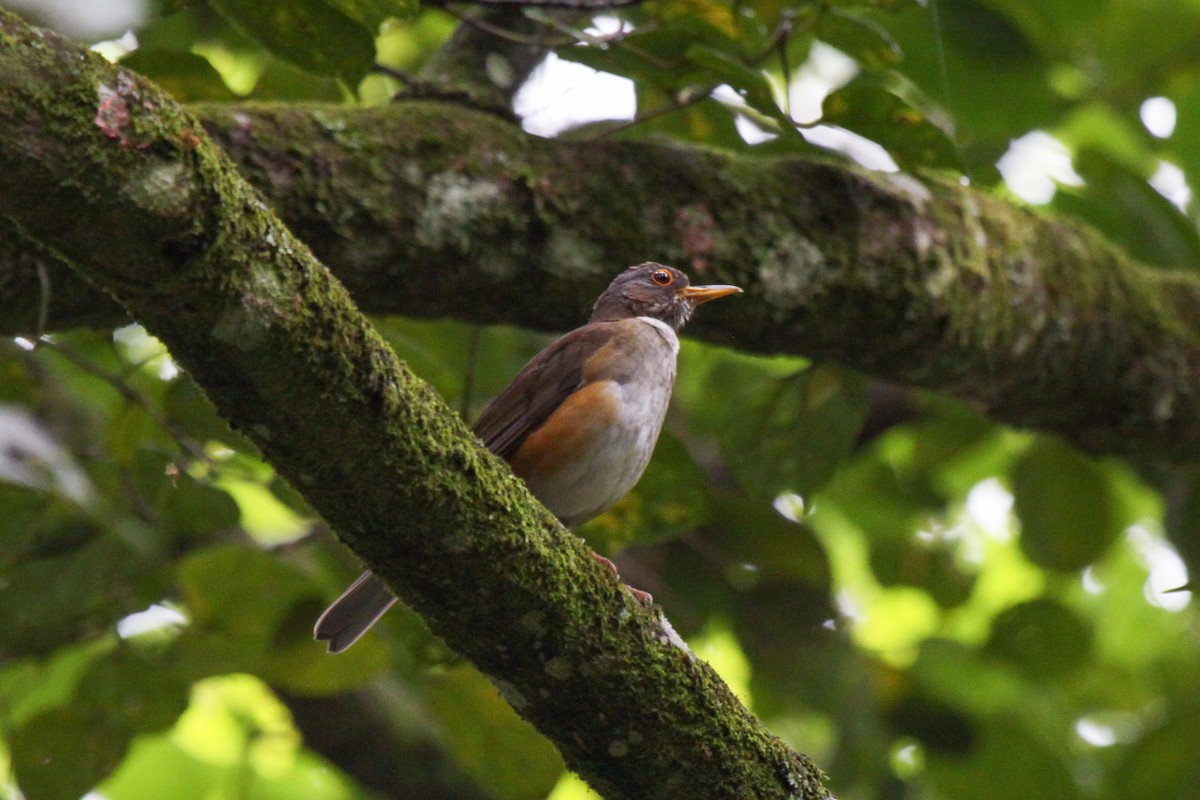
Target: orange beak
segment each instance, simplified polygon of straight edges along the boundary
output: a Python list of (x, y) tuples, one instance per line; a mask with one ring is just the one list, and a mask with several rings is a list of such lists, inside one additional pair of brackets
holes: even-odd
[(677, 296), (691, 300), (697, 305), (722, 297), (744, 291), (740, 287), (729, 285), (704, 285), (700, 286), (689, 286), (677, 291)]

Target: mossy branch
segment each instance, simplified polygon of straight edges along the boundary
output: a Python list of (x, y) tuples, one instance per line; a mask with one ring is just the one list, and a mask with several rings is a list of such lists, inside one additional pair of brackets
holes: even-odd
[(529, 494), (501, 461), (485, 451), (431, 389), (401, 364), (336, 281), (278, 219), (189, 115), (153, 86), (79, 47), (0, 11), (0, 172), (0, 210), (28, 237), (47, 244), (160, 338), (209, 395), (224, 418), (247, 435), (360, 556), (453, 648), (490, 676), (511, 704), (559, 747), (567, 763), (608, 798), (816, 798), (825, 796), (816, 767), (768, 733), (709, 668), (672, 637), (664, 619), (637, 603)]
[[(751, 158), (661, 143), (544, 141), (492, 116), (438, 103), (409, 102), (376, 109), (305, 106), (200, 107), (205, 126), (289, 225), (337, 274), (368, 311), (564, 329), (577, 323), (618, 267), (652, 258), (748, 288), (746, 302), (704, 315), (688, 332), (745, 350), (828, 358), (887, 380), (962, 397), (999, 420), (1058, 433), (1088, 450), (1178, 462), (1200, 457), (1200, 283), (1191, 275), (1150, 271), (1084, 226), (1021, 209), (953, 182), (874, 173), (798, 158)], [(9, 333), (28, 331), (37, 323), (40, 263), (51, 277), (50, 327), (119, 321), (118, 309), (0, 225), (0, 328)], [(97, 249), (120, 250), (104, 220), (92, 212), (70, 220), (93, 228)]]

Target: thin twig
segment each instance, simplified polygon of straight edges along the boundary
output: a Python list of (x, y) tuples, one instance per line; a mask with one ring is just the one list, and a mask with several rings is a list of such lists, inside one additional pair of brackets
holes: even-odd
[(549, 28), (553, 29), (569, 37), (571, 44), (580, 43), (606, 50), (612, 44), (621, 42), (628, 33), (623, 20), (621, 29), (610, 34), (595, 35), (557, 19), (555, 15), (543, 12), (537, 9), (526, 10), (526, 16), (542, 23)]
[(51, 299), (51, 281), (45, 263), (40, 261), (37, 265), (37, 273), (40, 290), (35, 342), (39, 342), (45, 334), (48, 323)]
[(372, 71), (391, 77), (410, 86), (418, 86), (424, 84), (421, 80), (411, 72), (379, 63), (377, 63), (373, 66)]
[(804, 25), (798, 29), (793, 26), (797, 15), (791, 11), (783, 13), (779, 22), (758, 53), (744, 59), (744, 63), (748, 66), (756, 66), (761, 64), (769, 58), (771, 54), (793, 34), (798, 33), (807, 33), (815, 29), (827, 12), (828, 7), (822, 4)]
[(549, 40), (543, 36), (529, 36), (515, 33), (509, 30), (461, 12), (446, 5), (443, 10), (456, 18), (462, 23), (488, 34), (512, 43), (530, 47), (549, 48), (566, 46), (578, 42), (576, 38)]
[(685, 89), (678, 92), (667, 102), (638, 114), (632, 119), (624, 121), (605, 129), (595, 137), (610, 136), (614, 134), (631, 128), (656, 118), (667, 115), (691, 106), (710, 98), (712, 94), (722, 84), (713, 84), (681, 99), (679, 97), (690, 90)]

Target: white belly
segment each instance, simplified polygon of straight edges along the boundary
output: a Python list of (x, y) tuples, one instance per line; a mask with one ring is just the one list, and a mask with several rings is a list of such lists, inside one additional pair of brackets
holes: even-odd
[(675, 378), (675, 355), (678, 349), (678, 341), (673, 330), (659, 321), (641, 318), (648, 322), (647, 339), (656, 348), (661, 347), (661, 357), (652, 360), (659, 365), (668, 364), (668, 370), (633, 369), (620, 380), (606, 381), (604, 386), (618, 411), (615, 422), (609, 424), (606, 435), (597, 437), (594, 444), (574, 462), (551, 477), (526, 478), (532, 492), (539, 498), (554, 498), (545, 505), (568, 527), (573, 527), (607, 510), (631, 490), (640, 478), (650, 459), (667, 410)]

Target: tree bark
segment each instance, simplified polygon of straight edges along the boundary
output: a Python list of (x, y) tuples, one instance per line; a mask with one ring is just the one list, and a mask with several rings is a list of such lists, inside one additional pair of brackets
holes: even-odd
[(339, 284), (277, 218), (191, 116), (148, 82), (112, 66), (95, 55), (0, 11), (0, 215), (9, 216), (24, 236), (46, 244), (159, 337), (209, 395), (224, 418), (247, 435), (349, 545), (453, 648), (490, 676), (506, 699), (560, 748), (567, 764), (608, 798), (817, 798), (827, 796), (816, 767), (775, 738), (741, 705), (711, 668), (694, 656), (654, 611), (640, 604), (528, 492), (500, 460), (488, 453), (430, 389), (398, 361)]
[[(879, 378), (959, 396), (1000, 421), (1057, 433), (1087, 450), (1169, 461), (1193, 461), (1200, 453), (1200, 332), (1193, 323), (1200, 308), (1200, 284), (1192, 274), (1149, 271), (1081, 224), (1054, 219), (938, 178), (868, 173), (844, 165), (797, 158), (757, 158), (650, 142), (537, 140), (492, 115), (436, 102), (403, 102), (387, 108), (353, 109), (325, 106), (207, 106), (196, 109), (208, 130), (290, 226), (339, 277), (368, 312), (436, 316), (563, 330), (581, 322), (591, 301), (619, 268), (648, 259), (671, 263), (710, 279), (737, 283), (749, 290), (744, 302), (705, 314), (688, 333), (745, 350), (834, 360)], [(17, 333), (35, 329), (42, 295), (39, 268), (50, 278), (49, 328), (118, 323), (123, 315), (38, 246), (0, 225), (0, 332)], [(103, 248), (112, 231), (91, 214), (96, 237)], [(140, 239), (139, 228), (121, 235)]]

